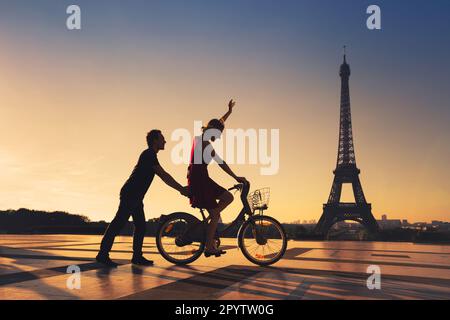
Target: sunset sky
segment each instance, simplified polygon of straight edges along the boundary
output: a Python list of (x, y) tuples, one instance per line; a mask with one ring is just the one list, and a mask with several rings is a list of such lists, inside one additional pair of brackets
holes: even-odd
[[(10, 1), (0, 0), (0, 210), (24, 208), (44, 210), (60, 210), (88, 216), (92, 220), (111, 220), (117, 210), (119, 191), (146, 145), (145, 136), (150, 129), (160, 128), (167, 139), (166, 150), (159, 152), (160, 164), (181, 183), (186, 184), (186, 166), (172, 164), (170, 154), (176, 143), (169, 138), (176, 128), (193, 129), (194, 121), (220, 117), (227, 109), (227, 101), (232, 97), (238, 102), (226, 126), (230, 128), (280, 129), (280, 171), (274, 176), (260, 176), (260, 165), (233, 165), (234, 172), (250, 179), (254, 188), (269, 186), (272, 190), (268, 214), (284, 222), (319, 219), (330, 191), (337, 155), (340, 83), (338, 72), (342, 59), (342, 45), (347, 44), (347, 59), (351, 67), (350, 89), (356, 157), (363, 189), (377, 219), (383, 214), (412, 221), (450, 220), (450, 40), (450, 2), (446, 0), (420, 1), (375, 1), (382, 9), (382, 30), (370, 31), (366, 27), (368, 1), (273, 1), (263, 0), (191, 1), (98, 1), (70, 0)], [(195, 212), (184, 198), (156, 177), (145, 200), (147, 219), (174, 211)], [(69, 31), (66, 27), (66, 6), (77, 3), (82, 9), (82, 31)], [(209, 166), (211, 176), (225, 187), (235, 182), (216, 166)], [(232, 219), (239, 205), (237, 201), (223, 215), (224, 222)], [(351, 198), (348, 191), (343, 200)]]

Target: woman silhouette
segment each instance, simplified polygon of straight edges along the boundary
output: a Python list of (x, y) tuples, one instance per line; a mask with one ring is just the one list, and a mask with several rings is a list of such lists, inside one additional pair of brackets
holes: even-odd
[(188, 168), (188, 184), (190, 195), (190, 202), (192, 207), (197, 208), (205, 208), (208, 212), (211, 219), (208, 225), (205, 253), (206, 258), (214, 254), (217, 257), (226, 252), (215, 247), (214, 236), (221, 213), (233, 200), (233, 195), (210, 178), (208, 173), (207, 166), (213, 158), (224, 171), (237, 181), (243, 183), (247, 182), (246, 178), (236, 176), (230, 168), (215, 152), (210, 142), (220, 137), (224, 129), (224, 124), (226, 120), (232, 112), (235, 102), (231, 99), (228, 105), (229, 109), (227, 113), (220, 119), (213, 119), (208, 122), (207, 126), (202, 128), (202, 134), (194, 138), (191, 153), (190, 164)]

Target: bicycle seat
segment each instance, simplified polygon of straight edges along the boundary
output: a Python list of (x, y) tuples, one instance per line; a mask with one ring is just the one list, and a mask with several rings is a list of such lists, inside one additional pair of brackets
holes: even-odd
[(267, 204), (264, 204), (260, 206), (256, 206), (255, 205), (254, 210), (267, 210), (268, 208)]

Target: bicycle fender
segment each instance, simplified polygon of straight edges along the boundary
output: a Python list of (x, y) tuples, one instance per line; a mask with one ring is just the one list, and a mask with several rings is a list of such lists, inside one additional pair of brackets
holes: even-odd
[(178, 218), (176, 217), (184, 218), (190, 222), (200, 222), (200, 220), (191, 214), (184, 212), (175, 212), (167, 215), (161, 215), (159, 219), (159, 223), (162, 224), (168, 219), (171, 218)]

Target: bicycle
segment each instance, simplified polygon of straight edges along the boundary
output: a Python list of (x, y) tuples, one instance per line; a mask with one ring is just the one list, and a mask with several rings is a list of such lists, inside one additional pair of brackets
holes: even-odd
[[(216, 246), (220, 246), (220, 237), (233, 234), (239, 227), (237, 236), (238, 246), (246, 258), (253, 263), (262, 266), (267, 266), (275, 263), (283, 257), (287, 247), (287, 237), (283, 226), (274, 218), (263, 214), (268, 208), (270, 192), (269, 188), (258, 189), (249, 194), (250, 183), (239, 183), (228, 189), (229, 191), (236, 190), (241, 192), (240, 197), (243, 207), (235, 220), (222, 231), (217, 231), (215, 236)], [(156, 235), (156, 242), (159, 253), (168, 261), (178, 265), (185, 265), (193, 262), (201, 256), (205, 249), (206, 231), (209, 219), (205, 216), (204, 209), (200, 208), (202, 220), (188, 213), (178, 212), (161, 216)]]

